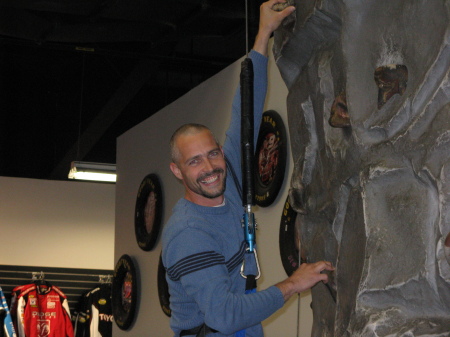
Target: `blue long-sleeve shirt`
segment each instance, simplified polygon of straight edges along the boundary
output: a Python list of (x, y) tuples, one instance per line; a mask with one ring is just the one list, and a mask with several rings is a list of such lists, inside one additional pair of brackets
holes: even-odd
[[(245, 328), (247, 337), (262, 337), (263, 333), (260, 322), (268, 317), (284, 305), (284, 301), (281, 291), (274, 286), (262, 291), (245, 295), (245, 280), (240, 274), (240, 269), (243, 259), (246, 259), (246, 271), (255, 271), (254, 257), (245, 253), (246, 247), (241, 221), (243, 213), (242, 201), (232, 177), (228, 176), (225, 194), (225, 205), (220, 207), (208, 207), (195, 204), (183, 198), (174, 206), (172, 215), (163, 231), (163, 263), (167, 270), (167, 280), (169, 285), (171, 314), (171, 327), (177, 337), (182, 330), (188, 330), (204, 323), (218, 332), (214, 336), (234, 336), (235, 332)], [(234, 168), (236, 174), (241, 182), (240, 133), (241, 106), (240, 87), (234, 96), (231, 122), (226, 134), (226, 140), (223, 147), (225, 154)], [(252, 50), (249, 56), (252, 60), (254, 69), (254, 89), (255, 145), (261, 121), (267, 87), (267, 58)]]

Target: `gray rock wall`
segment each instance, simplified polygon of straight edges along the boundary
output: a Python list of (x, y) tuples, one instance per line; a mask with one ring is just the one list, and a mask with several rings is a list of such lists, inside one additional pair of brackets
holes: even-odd
[(290, 203), (297, 212), (296, 224), (300, 233), (301, 249), (309, 262), (325, 259), (332, 261), (337, 267), (329, 285), (319, 284), (312, 290), (314, 319), (312, 336), (450, 336), (450, 92), (449, 75), (450, 57), (449, 0), (342, 0), (295, 1), (297, 10), (275, 34), (274, 54), (281, 74), (289, 90), (287, 101), (292, 154), (294, 159), (294, 172), (291, 178)]

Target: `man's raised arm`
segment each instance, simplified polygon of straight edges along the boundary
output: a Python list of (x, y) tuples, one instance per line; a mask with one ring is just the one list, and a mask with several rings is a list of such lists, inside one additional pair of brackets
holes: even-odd
[(295, 6), (288, 6), (283, 10), (279, 12), (272, 9), (275, 4), (281, 3), (285, 3), (285, 1), (277, 0), (271, 0), (264, 3), (260, 6), (260, 14), (259, 29), (252, 49), (267, 57), (268, 55), (268, 42), (271, 35), (280, 25), (283, 20), (288, 16), (295, 11)]

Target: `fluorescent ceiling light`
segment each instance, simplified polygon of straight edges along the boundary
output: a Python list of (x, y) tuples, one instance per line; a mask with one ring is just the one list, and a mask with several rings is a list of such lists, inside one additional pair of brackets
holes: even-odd
[(73, 161), (71, 164), (71, 169), (68, 176), (71, 179), (75, 179), (95, 181), (112, 182), (116, 182), (116, 164), (111, 164), (97, 163), (87, 162)]

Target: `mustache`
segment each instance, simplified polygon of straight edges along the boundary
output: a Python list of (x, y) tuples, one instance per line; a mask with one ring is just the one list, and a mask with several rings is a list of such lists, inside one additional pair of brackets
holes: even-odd
[(213, 175), (218, 174), (223, 174), (224, 172), (225, 171), (221, 168), (217, 168), (209, 172), (205, 173), (200, 176), (197, 180), (197, 182), (199, 182)]

